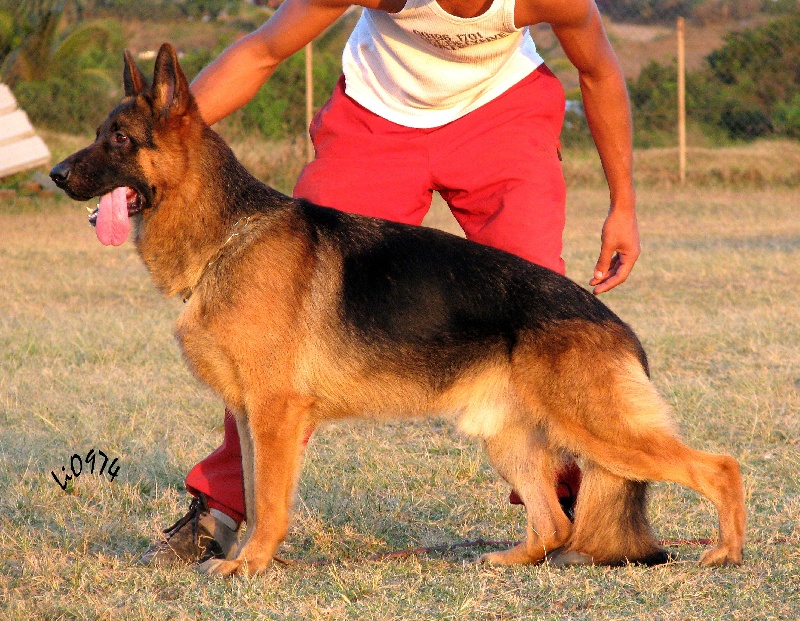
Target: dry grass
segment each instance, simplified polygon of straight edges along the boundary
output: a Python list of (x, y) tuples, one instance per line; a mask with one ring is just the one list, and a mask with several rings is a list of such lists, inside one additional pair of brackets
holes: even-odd
[[(333, 558), (334, 564), (275, 568), (262, 577), (224, 581), (198, 576), (189, 569), (151, 570), (134, 563), (158, 532), (186, 509), (182, 480), (188, 469), (220, 442), (221, 406), (189, 376), (171, 336), (171, 324), (182, 304), (158, 297), (131, 246), (101, 248), (85, 221), (83, 207), (65, 200), (20, 199), (0, 206), (0, 486), (0, 617), (7, 619), (520, 619), (794, 619), (800, 617), (799, 519), (800, 299), (796, 285), (800, 263), (800, 228), (793, 189), (670, 189), (661, 186), (639, 192), (644, 253), (629, 283), (604, 299), (639, 332), (651, 357), (655, 382), (671, 403), (686, 437), (695, 446), (732, 453), (743, 462), (749, 518), (746, 564), (738, 569), (697, 569), (698, 546), (677, 547), (678, 561), (659, 568), (589, 568), (555, 571), (546, 566), (492, 569), (472, 565), (479, 549), (369, 563), (369, 554), (475, 538), (512, 539), (520, 536), (523, 512), (506, 504), (507, 487), (493, 474), (477, 444), (458, 435), (448, 421), (377, 425), (345, 422), (318, 430), (308, 449), (295, 522), (281, 554), (297, 560)], [(582, 186), (571, 193), (566, 240), (569, 275), (586, 283), (596, 258), (598, 232), (606, 206), (604, 190)], [(665, 538), (709, 537), (716, 525), (709, 505), (673, 485), (656, 485), (650, 508), (658, 534)], [(85, 473), (66, 494), (49, 475), (92, 447), (120, 457), (120, 474), (113, 483)], [(438, 210), (427, 222), (447, 227), (453, 222)]]
[[(705, 187), (720, 190), (739, 188), (800, 187), (800, 142), (788, 140), (760, 140), (752, 143), (722, 148), (707, 148), (695, 146), (687, 148), (687, 186), (692, 187)], [(303, 139), (270, 143), (255, 139), (248, 142), (237, 142), (232, 145), (237, 155), (255, 175), (285, 192), (290, 192), (301, 169), (305, 152), (305, 143)], [(680, 185), (677, 148), (653, 148), (635, 152), (634, 162), (637, 182), (640, 188), (677, 189)], [(571, 186), (602, 187), (605, 182), (602, 168), (596, 153), (592, 148), (570, 148), (563, 151), (564, 174)]]
[[(692, 145), (687, 151), (687, 184), (691, 187), (709, 187), (717, 189), (741, 188), (800, 187), (800, 142), (788, 140), (760, 140), (752, 143), (722, 148), (707, 148)], [(255, 137), (249, 141), (232, 142), (232, 146), (238, 157), (253, 174), (284, 192), (290, 193), (302, 167), (305, 155), (305, 138), (268, 143)], [(671, 190), (679, 187), (678, 148), (653, 148), (635, 152), (635, 170), (639, 188), (652, 187)], [(563, 151), (564, 174), (571, 186), (603, 187), (604, 182), (603, 172), (596, 153), (592, 148), (570, 148)], [(51, 149), (54, 163), (87, 144), (91, 138), (43, 131), (42, 135)]]
[[(695, 146), (687, 148), (687, 185), (691, 187), (708, 187), (722, 190), (734, 188), (800, 187), (800, 142), (787, 140), (761, 140), (753, 143), (723, 148), (706, 148)], [(679, 187), (678, 148), (655, 148), (637, 151), (634, 158), (636, 180), (640, 188), (652, 187), (672, 190)], [(565, 174), (571, 185), (600, 186), (604, 180), (602, 168), (595, 153), (591, 150), (570, 149), (565, 151), (563, 163)]]

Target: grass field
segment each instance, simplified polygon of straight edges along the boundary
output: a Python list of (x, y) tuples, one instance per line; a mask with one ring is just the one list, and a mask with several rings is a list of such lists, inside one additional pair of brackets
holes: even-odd
[[(477, 443), (457, 434), (449, 420), (386, 424), (342, 423), (319, 429), (307, 450), (295, 520), (281, 554), (300, 565), (274, 567), (266, 576), (222, 581), (197, 575), (189, 568), (154, 571), (134, 562), (156, 536), (187, 509), (182, 480), (189, 468), (221, 442), (220, 403), (190, 377), (170, 333), (182, 303), (159, 297), (130, 243), (118, 249), (102, 248), (86, 223), (84, 207), (60, 198), (19, 198), (0, 203), (0, 530), (0, 619), (10, 619), (571, 619), (800, 619), (800, 446), (800, 292), (800, 222), (796, 187), (773, 188), (752, 178), (750, 186), (676, 189), (668, 181), (639, 193), (644, 253), (629, 282), (603, 299), (638, 331), (650, 356), (654, 380), (674, 409), (681, 431), (692, 446), (734, 454), (743, 466), (749, 521), (745, 566), (707, 571), (695, 565), (701, 546), (673, 546), (677, 560), (664, 566), (554, 570), (548, 567), (485, 568), (472, 564), (483, 549), (471, 548), (394, 560), (369, 561), (371, 554), (478, 539), (511, 541), (522, 535), (523, 511), (506, 503), (508, 488), (490, 469)], [(587, 184), (571, 192), (565, 255), (571, 277), (586, 284), (596, 259), (606, 193)], [(654, 484), (649, 508), (657, 533), (664, 540), (714, 537), (713, 508), (682, 487)], [(73, 454), (85, 455), (91, 448), (119, 458), (114, 482), (87, 469), (63, 491), (50, 472), (61, 480)], [(439, 210), (427, 222), (447, 228), (453, 223)]]

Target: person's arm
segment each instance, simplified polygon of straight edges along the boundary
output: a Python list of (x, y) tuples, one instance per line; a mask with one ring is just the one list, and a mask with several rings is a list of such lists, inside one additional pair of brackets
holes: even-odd
[(192, 81), (191, 88), (203, 118), (210, 126), (246, 104), (269, 78), (279, 63), (301, 49), (337, 20), (353, 2), (346, 0), (285, 0), (272, 17), (259, 28), (230, 46)]
[(599, 12), (593, 0), (526, 0), (531, 9), (528, 16), (530, 23), (549, 22), (568, 58), (579, 71), (580, 83), (586, 117), (601, 160), (610, 191), (610, 210), (602, 231), (601, 251), (590, 283), (597, 294), (605, 292), (626, 280), (641, 251), (635, 209), (635, 193), (633, 181), (632, 126), (630, 107), (624, 77), (604, 30)]

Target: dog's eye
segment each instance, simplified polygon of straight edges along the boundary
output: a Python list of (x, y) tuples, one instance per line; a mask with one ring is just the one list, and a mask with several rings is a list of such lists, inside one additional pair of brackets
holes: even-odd
[(129, 140), (127, 135), (121, 132), (116, 132), (113, 137), (113, 141), (116, 143), (121, 144), (125, 143)]

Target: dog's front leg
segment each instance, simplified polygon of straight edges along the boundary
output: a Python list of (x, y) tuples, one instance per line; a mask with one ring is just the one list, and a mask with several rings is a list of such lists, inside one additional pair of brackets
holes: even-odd
[(197, 568), (202, 573), (227, 576), (234, 574), (254, 575), (266, 569), (287, 532), (291, 505), (298, 473), (302, 446), (302, 437), (307, 427), (308, 413), (314, 401), (296, 394), (285, 394), (260, 400), (260, 404), (247, 410), (245, 429), (240, 429), (240, 436), (249, 438), (252, 448), (252, 458), (246, 455), (247, 441), (242, 439), (243, 463), (248, 522), (246, 537), (239, 546), (235, 558), (228, 560), (210, 559)]

